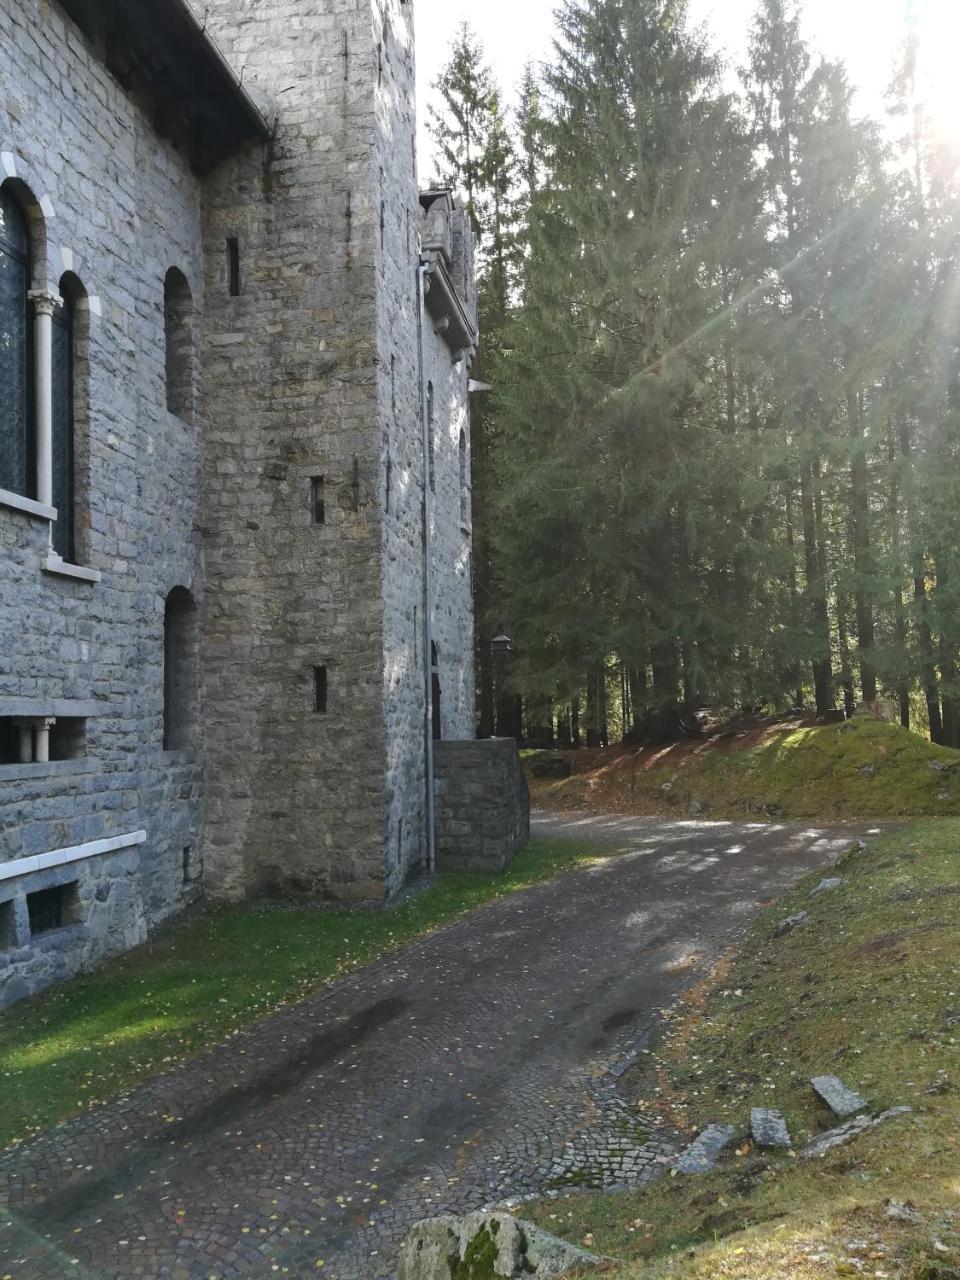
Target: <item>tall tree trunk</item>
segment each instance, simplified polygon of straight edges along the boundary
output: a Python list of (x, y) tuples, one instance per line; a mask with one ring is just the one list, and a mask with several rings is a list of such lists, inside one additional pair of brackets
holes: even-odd
[(812, 461), (801, 462), (800, 475), (801, 509), (806, 579), (806, 591), (809, 626), (819, 654), (812, 662), (817, 715), (825, 715), (834, 708), (832, 663), (830, 653), (829, 615), (824, 567), (817, 535), (818, 529), (817, 506), (821, 500), (816, 477), (818, 471)]
[(648, 685), (647, 670), (646, 665), (629, 668), (628, 681), (630, 697), (631, 716), (630, 731), (636, 735), (639, 731), (640, 711), (645, 710)]
[[(920, 544), (919, 521), (913, 484), (907, 489), (907, 516), (912, 552), (913, 591), (917, 614), (917, 641), (920, 660), (921, 683), (927, 707), (931, 741), (941, 745), (944, 739), (940, 700), (940, 692), (935, 663), (932, 632), (929, 621), (929, 606), (923, 553)], [(910, 473), (913, 467), (913, 451), (908, 422), (902, 418), (899, 424), (900, 451)]]
[[(798, 626), (801, 615), (799, 597), (795, 532), (795, 520), (793, 487), (788, 483), (784, 493), (785, 507), (786, 541), (789, 553), (788, 580), (791, 604), (791, 619), (794, 627)], [(797, 708), (802, 708), (804, 701), (803, 689), (798, 686), (794, 694), (794, 703)]]
[(856, 696), (851, 665), (847, 626), (847, 615), (845, 605), (841, 598), (837, 600), (837, 618), (838, 644), (840, 660), (840, 681), (844, 699), (844, 709), (848, 719), (852, 717), (856, 708)]
[(582, 745), (582, 740), (580, 722), (580, 697), (573, 699), (570, 710), (571, 736), (572, 744), (575, 749), (580, 749)]
[(893, 552), (893, 571), (894, 625), (897, 649), (897, 694), (901, 726), (909, 730), (911, 721), (909, 681), (907, 675), (907, 624), (904, 600), (902, 542), (899, 477), (897, 467), (897, 443), (892, 428), (888, 448), (888, 460), (890, 468), (889, 501), (890, 546)]
[(603, 745), (603, 720), (604, 716), (603, 701), (603, 674), (601, 669), (595, 669), (587, 673), (586, 722), (586, 744), (588, 748), (597, 748)]
[[(960, 687), (960, 672), (958, 668), (956, 651), (948, 635), (941, 633), (938, 642), (939, 664), (942, 681), (941, 691), (942, 711), (942, 744), (952, 747), (960, 747), (960, 706), (957, 699), (957, 691)], [(937, 591), (947, 594), (950, 584), (950, 576), (946, 553), (939, 547), (935, 555)]]
[(850, 521), (856, 579), (855, 610), (863, 701), (872, 703), (877, 701), (877, 681), (873, 657), (875, 645), (874, 621), (873, 610), (869, 600), (867, 584), (871, 582), (873, 572), (866, 449), (863, 436), (863, 408), (861, 391), (852, 391), (848, 397), (848, 413), (851, 435), (855, 442), (851, 466), (851, 504)]

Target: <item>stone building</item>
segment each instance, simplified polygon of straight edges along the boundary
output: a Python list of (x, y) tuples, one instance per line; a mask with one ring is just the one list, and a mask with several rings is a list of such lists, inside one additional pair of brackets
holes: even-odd
[(469, 377), (477, 337), (472, 235), (465, 214), (445, 191), (417, 191), (412, 3), (396, 0), (0, 0), (0, 918), (0, 1005), (130, 947), (204, 891), (215, 898), (387, 899), (433, 858), (432, 738), (473, 738)]

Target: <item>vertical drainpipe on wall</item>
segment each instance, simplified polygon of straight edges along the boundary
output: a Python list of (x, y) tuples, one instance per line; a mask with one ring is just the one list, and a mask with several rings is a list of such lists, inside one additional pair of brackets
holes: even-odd
[(425, 706), (424, 727), (425, 749), (425, 803), (428, 873), (433, 875), (436, 865), (436, 838), (435, 815), (433, 715), (432, 648), (433, 641), (432, 618), (433, 609), (431, 520), (432, 510), (429, 476), (430, 450), (427, 381), (425, 364), (426, 282), (429, 266), (421, 261), (418, 271), (418, 335), (421, 436), (423, 459), (422, 538), (423, 566), (423, 672)]

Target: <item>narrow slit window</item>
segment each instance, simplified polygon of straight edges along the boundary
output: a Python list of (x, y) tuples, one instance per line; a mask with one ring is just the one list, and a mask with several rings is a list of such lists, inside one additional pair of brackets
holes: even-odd
[(238, 236), (227, 237), (226, 243), (229, 293), (231, 297), (239, 297), (241, 292), (240, 252)]
[(323, 476), (316, 476), (311, 479), (311, 500), (312, 522), (316, 525), (325, 525), (325, 481)]
[(52, 333), (53, 430), (52, 483), (53, 503), (59, 516), (52, 529), (53, 548), (65, 562), (75, 561), (74, 411), (75, 405), (74, 382), (75, 318), (74, 300), (67, 285), (61, 282), (61, 305), (54, 311)]
[(328, 678), (326, 666), (316, 666), (314, 670), (314, 709), (317, 714), (326, 714), (328, 705)]

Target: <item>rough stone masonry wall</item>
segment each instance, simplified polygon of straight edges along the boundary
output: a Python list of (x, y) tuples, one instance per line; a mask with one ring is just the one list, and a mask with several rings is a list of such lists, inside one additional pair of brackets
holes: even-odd
[[(34, 226), (35, 284), (55, 286), (66, 269), (74, 271), (91, 299), (77, 316), (83, 349), (78, 364), (78, 499), (81, 515), (78, 558), (103, 574), (99, 583), (45, 574), (48, 523), (0, 506), (0, 715), (66, 709), (87, 719), (81, 758), (48, 764), (0, 766), (0, 871), (14, 860), (146, 830), (146, 842), (59, 868), (0, 879), (0, 1005), (135, 943), (195, 893), (196, 883), (184, 880), (184, 849), (197, 850), (201, 819), (198, 757), (162, 753), (163, 602), (172, 586), (186, 586), (202, 605), (199, 534), (199, 430), (166, 414), (164, 391), (163, 290), (168, 267), (179, 266), (201, 299), (199, 187), (181, 157), (158, 137), (57, 4), (44, 0), (0, 0), (0, 44), (4, 50), (0, 100), (0, 180), (14, 175)], [(30, 939), (24, 897), (32, 890), (75, 881), (79, 888), (69, 927)]]
[[(434, 590), (433, 630), (439, 663), (443, 739), (473, 739), (475, 735), (474, 651), (472, 584), (472, 534), (469, 401), (469, 364), (467, 358), (455, 364), (449, 346), (427, 320), (425, 350), (425, 376), (433, 386), (434, 418), (435, 485), (432, 497), (432, 526), (431, 535)], [(464, 464), (461, 484), (460, 440), (463, 435)], [(454, 219), (465, 216), (455, 210)], [(469, 293), (465, 303), (473, 306)]]
[(377, 217), (383, 220), (377, 246), (377, 327), (382, 533), (383, 641), (386, 805), (384, 837), (388, 892), (395, 893), (424, 858), (426, 846), (423, 630), (424, 620), (422, 505), (423, 461), (420, 422), (417, 279), (420, 213), (416, 175), (415, 58), (411, 6), (395, 0), (375, 0), (373, 13), (376, 48), (375, 103), (377, 125), (374, 146), (375, 186), (379, 189)]
[[(380, 588), (381, 434), (378, 413), (376, 302), (379, 208), (372, 150), (377, 53), (370, 3), (335, 5), (309, 0), (208, 0), (209, 27), (276, 131), (275, 142), (229, 163), (207, 183), (204, 202), (207, 291), (203, 386), (206, 409), (204, 537), (207, 589), (206, 669), (208, 705), (206, 888), (213, 896), (381, 897), (385, 894), (384, 811), (383, 605)], [(241, 295), (229, 297), (226, 273), (226, 237), (239, 241)], [(311, 477), (324, 477), (326, 523), (311, 520)], [(328, 711), (315, 711), (313, 670), (324, 665), (328, 674)]]
[[(374, 181), (378, 193), (377, 298), (378, 385), (381, 438), (382, 571), (386, 777), (387, 892), (395, 893), (425, 857), (424, 773), (425, 769), (424, 583), (422, 496), (424, 483), (417, 276), (422, 215), (417, 184), (415, 58), (412, 6), (397, 0), (374, 0), (374, 38), (376, 42)], [(441, 702), (444, 737), (474, 737), (472, 617), (469, 522), (460, 521), (460, 429), (469, 437), (467, 413), (469, 371), (466, 360), (454, 367), (449, 346), (426, 324), (423, 377), (434, 384), (435, 492), (431, 497), (433, 620), (443, 694)]]
[(437, 744), (435, 759), (436, 775), (437, 863), (440, 870), (498, 872), (504, 870), (527, 843), (530, 835), (530, 807), (528, 787), (521, 767), (516, 743), (511, 739), (489, 739), (480, 741), (442, 742)]

